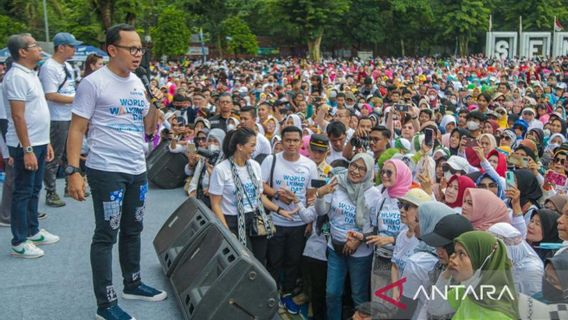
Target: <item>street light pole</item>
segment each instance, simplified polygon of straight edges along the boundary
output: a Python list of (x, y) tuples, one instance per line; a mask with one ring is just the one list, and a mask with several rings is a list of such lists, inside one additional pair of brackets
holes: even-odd
[(49, 29), (48, 20), (47, 11), (46, 0), (43, 0), (43, 4), (44, 20), (45, 26), (46, 42), (49, 42)]

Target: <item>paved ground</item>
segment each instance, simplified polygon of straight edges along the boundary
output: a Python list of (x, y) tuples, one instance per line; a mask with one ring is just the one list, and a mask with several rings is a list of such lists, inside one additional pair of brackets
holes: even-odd
[[(82, 203), (66, 198), (67, 206), (60, 208), (49, 208), (44, 205), (45, 194), (41, 192), (40, 209), (48, 213), (48, 219), (40, 221), (40, 226), (61, 237), (60, 243), (44, 246), (45, 256), (38, 259), (17, 259), (9, 256), (11, 235), (10, 228), (0, 228), (0, 319), (43, 319), (94, 319), (96, 308), (95, 300), (92, 288), (89, 254), (90, 243), (94, 226), (94, 221), (91, 200)], [(166, 301), (155, 303), (119, 300), (121, 306), (138, 319), (181, 319), (181, 314), (178, 309), (171, 287), (161, 269), (152, 245), (152, 241), (165, 220), (185, 199), (182, 190), (165, 190), (151, 189), (149, 193), (144, 220), (145, 228), (142, 235), (142, 279), (147, 283), (166, 290), (169, 296)], [(113, 263), (115, 289), (119, 292), (122, 288), (117, 248), (115, 248)], [(62, 188), (62, 180), (58, 180), (58, 189)]]

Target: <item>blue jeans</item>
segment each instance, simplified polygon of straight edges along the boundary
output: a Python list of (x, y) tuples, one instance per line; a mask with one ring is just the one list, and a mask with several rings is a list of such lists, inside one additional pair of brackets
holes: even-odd
[(22, 147), (9, 147), (10, 156), (14, 158), (14, 183), (11, 206), (11, 229), (13, 236), (12, 245), (18, 245), (23, 242), (27, 241), (27, 237), (34, 235), (39, 232), (38, 209), (39, 194), (42, 187), (42, 181), (44, 174), (45, 164), (45, 160), (47, 153), (47, 145), (33, 146), (34, 153), (36, 157), (38, 165), (38, 170), (32, 171), (25, 169), (24, 158), (24, 151)]
[(103, 171), (87, 168), (87, 175), (91, 190), (95, 219), (95, 229), (91, 245), (90, 257), (93, 276), (93, 284), (97, 305), (102, 308), (106, 308), (117, 303), (117, 297), (112, 280), (112, 251), (114, 244), (118, 241), (119, 260), (122, 272), (124, 288), (129, 289), (139, 286), (141, 282), (140, 269), (140, 253), (141, 241), (140, 236), (143, 229), (143, 220), (146, 196), (148, 189), (146, 173), (135, 175)]
[(346, 256), (336, 253), (333, 249), (327, 248), (327, 257), (328, 259), (327, 266), (326, 296), (327, 314), (327, 320), (338, 320), (342, 319), (342, 299), (345, 280), (347, 273), (349, 273), (352, 296), (355, 306), (370, 301), (370, 280), (372, 264), (372, 255), (365, 257), (358, 257)]

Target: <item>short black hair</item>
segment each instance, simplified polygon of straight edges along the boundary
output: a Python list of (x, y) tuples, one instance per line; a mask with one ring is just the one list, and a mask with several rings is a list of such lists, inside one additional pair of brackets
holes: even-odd
[(303, 133), (301, 128), (299, 128), (295, 126), (288, 126), (284, 128), (281, 133), (281, 137), (284, 138), (285, 134), (288, 133), (298, 133), (300, 136), (301, 139)]
[(338, 121), (333, 121), (328, 124), (326, 129), (326, 133), (328, 137), (339, 137), (347, 133), (345, 132), (347, 131), (345, 126), (342, 122)]
[(256, 108), (255, 108), (251, 106), (245, 106), (240, 110), (240, 114), (247, 112), (251, 114), (254, 119), (257, 115), (257, 113)]
[(371, 129), (371, 133), (373, 131), (377, 131), (381, 133), (385, 138), (390, 140), (392, 136), (392, 134), (390, 130), (385, 126), (381, 125), (374, 127)]
[(129, 32), (132, 31), (136, 31), (136, 29), (131, 25), (123, 23), (124, 24), (117, 24), (107, 29), (106, 34), (105, 46), (106, 46), (108, 51), (108, 45), (113, 45), (121, 41), (120, 32), (123, 31)]

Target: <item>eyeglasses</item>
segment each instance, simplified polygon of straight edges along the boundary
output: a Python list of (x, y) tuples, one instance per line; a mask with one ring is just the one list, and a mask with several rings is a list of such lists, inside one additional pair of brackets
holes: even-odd
[(33, 43), (27, 46), (25, 49), (29, 49), (38, 48), (40, 47), (38, 43), (36, 42), (37, 43)]
[(144, 55), (146, 51), (146, 49), (141, 47), (132, 47), (124, 46), (116, 44), (113, 44), (113, 46), (124, 49), (129, 50), (129, 53), (133, 56), (140, 55)]
[(391, 170), (384, 169), (382, 170), (381, 171), (381, 176), (387, 176), (385, 177), (389, 178), (393, 175), (393, 171)]
[(566, 160), (566, 158), (561, 158), (558, 157), (554, 158), (554, 163), (557, 164), (555, 163), (560, 163), (561, 165), (565, 165), (564, 164)]
[(197, 137), (196, 136), (195, 141), (205, 141), (206, 139), (206, 137)]
[(485, 189), (497, 188), (497, 184), (496, 183), (480, 184), (482, 183), (478, 184), (478, 188)]
[(522, 113), (522, 114), (526, 116), (532, 115), (534, 114), (530, 111), (526, 111)]
[(354, 163), (351, 163), (349, 166), (349, 168), (355, 171), (357, 171), (361, 173), (366, 173), (367, 170), (365, 166), (360, 166)]
[(398, 203), (398, 207), (400, 210), (404, 209), (406, 211), (410, 209), (411, 208), (415, 208), (416, 206), (410, 203), (403, 201), (399, 201)]

